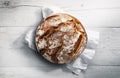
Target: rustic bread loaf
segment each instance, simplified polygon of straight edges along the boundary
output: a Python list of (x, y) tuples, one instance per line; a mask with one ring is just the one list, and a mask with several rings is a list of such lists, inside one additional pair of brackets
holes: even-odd
[(62, 13), (58, 13), (60, 14), (55, 14), (50, 16), (43, 20), (43, 21), (38, 27), (36, 30), (36, 34), (35, 41), (38, 52), (42, 54), (42, 56), (48, 60), (49, 61), (53, 63), (61, 64), (68, 63), (76, 59), (83, 51), (86, 46), (87, 42), (87, 35), (85, 30), (83, 26), (80, 22), (79, 20), (78, 20), (74, 17), (70, 15)]

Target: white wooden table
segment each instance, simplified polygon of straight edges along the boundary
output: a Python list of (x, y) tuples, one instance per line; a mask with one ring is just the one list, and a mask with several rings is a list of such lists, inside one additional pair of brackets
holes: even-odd
[[(0, 78), (57, 78), (107, 78), (119, 78), (120, 76), (120, 0), (0, 0)], [(36, 53), (35, 52), (30, 50), (24, 43), (24, 38), (25, 34), (29, 29), (34, 27), (34, 26), (39, 24), (40, 7), (38, 7), (42, 5), (55, 5), (72, 14), (78, 17), (86, 28), (88, 28), (92, 30), (95, 30), (100, 32), (100, 39), (98, 47), (96, 50), (96, 52), (95, 56), (89, 65), (87, 70), (83, 72), (78, 76), (72, 74), (66, 70), (60, 65), (55, 65), (51, 64), (45, 60)]]

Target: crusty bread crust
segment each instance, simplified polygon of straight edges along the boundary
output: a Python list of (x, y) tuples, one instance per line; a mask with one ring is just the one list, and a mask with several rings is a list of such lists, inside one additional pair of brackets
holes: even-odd
[(36, 36), (35, 40), (37, 49), (39, 53), (41, 53), (43, 57), (47, 59), (49, 61), (53, 63), (61, 64), (68, 63), (74, 60), (82, 53), (86, 46), (87, 42), (87, 35), (85, 30), (83, 26), (80, 22), (79, 20), (72, 16), (68, 14), (60, 13), (58, 14), (56, 14), (52, 15), (45, 19), (43, 21), (38, 27), (36, 31)]

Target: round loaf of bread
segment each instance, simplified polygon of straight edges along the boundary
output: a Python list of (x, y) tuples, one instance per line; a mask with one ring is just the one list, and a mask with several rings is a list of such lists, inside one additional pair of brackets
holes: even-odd
[(68, 14), (60, 13), (59, 14), (55, 14), (50, 16), (43, 20), (41, 24), (40, 24), (36, 30), (36, 32), (35, 41), (38, 52), (41, 53), (42, 56), (49, 61), (53, 63), (61, 64), (68, 63), (74, 60), (82, 53), (86, 46), (87, 42), (87, 35), (85, 30), (83, 26), (80, 22), (79, 20), (72, 16)]

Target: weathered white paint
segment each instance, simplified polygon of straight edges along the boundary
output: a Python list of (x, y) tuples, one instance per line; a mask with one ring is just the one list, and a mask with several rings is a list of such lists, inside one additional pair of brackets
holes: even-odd
[(89, 67), (87, 71), (83, 72), (78, 76), (74, 75), (69, 72), (67, 71), (69, 70), (63, 70), (58, 67), (1, 67), (0, 70), (0, 77), (3, 78), (44, 78), (42, 77), (47, 78), (119, 78), (120, 76), (120, 70), (119, 66), (93, 66)]
[[(67, 12), (77, 17), (78, 17), (83, 24), (84, 25), (87, 27), (119, 27), (120, 25), (120, 21), (119, 23), (120, 17), (120, 1), (116, 0), (83, 0), (78, 1), (70, 0), (70, 3), (68, 0), (58, 2), (54, 0), (54, 1), (47, 2), (49, 1), (47, 0), (31, 0), (27, 2), (28, 1), (22, 0), (8, 0), (6, 1), (10, 1), (8, 6), (2, 4), (5, 2), (2, 0), (2, 3), (0, 5), (1, 6), (0, 11), (0, 27), (1, 25), (6, 26), (34, 26), (32, 25), (37, 24), (41, 21), (39, 21), (39, 17), (41, 13), (40, 10), (40, 6), (44, 5), (45, 4), (52, 5), (56, 5), (62, 9), (66, 12)], [(67, 3), (69, 2), (69, 4)], [(3, 5), (3, 9), (2, 7)], [(6, 22), (7, 20), (7, 24)], [(66, 3), (68, 4), (65, 4)]]
[[(120, 1), (118, 0), (81, 0), (77, 1), (73, 0), (62, 0), (64, 1), (54, 0), (51, 1), (49, 0), (0, 0), (0, 78), (28, 78), (26, 77), (33, 78), (43, 78), (41, 77), (48, 78), (99, 78), (118, 78), (120, 75), (120, 60), (119, 62), (120, 56), (120, 46), (119, 48), (120, 42), (120, 27), (120, 21), (119, 23), (120, 17)], [(37, 53), (29, 49), (24, 42), (24, 38), (25, 34), (27, 31), (40, 23), (39, 17), (41, 13), (40, 10), (40, 6), (43, 5), (55, 5), (59, 7), (69, 13), (78, 17), (84, 25), (88, 28), (92, 30), (96, 30), (100, 32), (100, 39), (98, 47), (96, 51), (95, 57), (93, 59), (90, 63), (88, 69), (84, 72), (83, 72), (78, 76), (76, 76), (67, 71), (66, 69), (62, 68), (62, 65), (55, 65), (48, 62), (44, 59)]]
[(78, 10), (85, 9), (83, 10), (88, 9), (113, 9), (120, 8), (120, 1), (118, 0), (81, 0), (77, 1), (71, 0), (60, 0), (62, 1), (56, 0), (51, 0), (53, 1), (45, 0), (28, 0), (30, 1), (24, 0), (0, 0), (1, 4), (0, 3), (0, 7), (5, 7), (4, 3), (3, 5), (4, 1), (8, 1), (5, 3), (9, 3), (9, 7), (11, 5), (12, 6), (27, 5), (39, 6), (44, 5), (54, 5), (58, 6), (67, 10)]
[(18, 26), (16, 27), (21, 26), (34, 26), (34, 25), (39, 23), (40, 22), (39, 18), (41, 15), (41, 9), (38, 7), (27, 7), (29, 6), (26, 7), (22, 6), (24, 7), (10, 8), (4, 8), (0, 9), (0, 26)]

